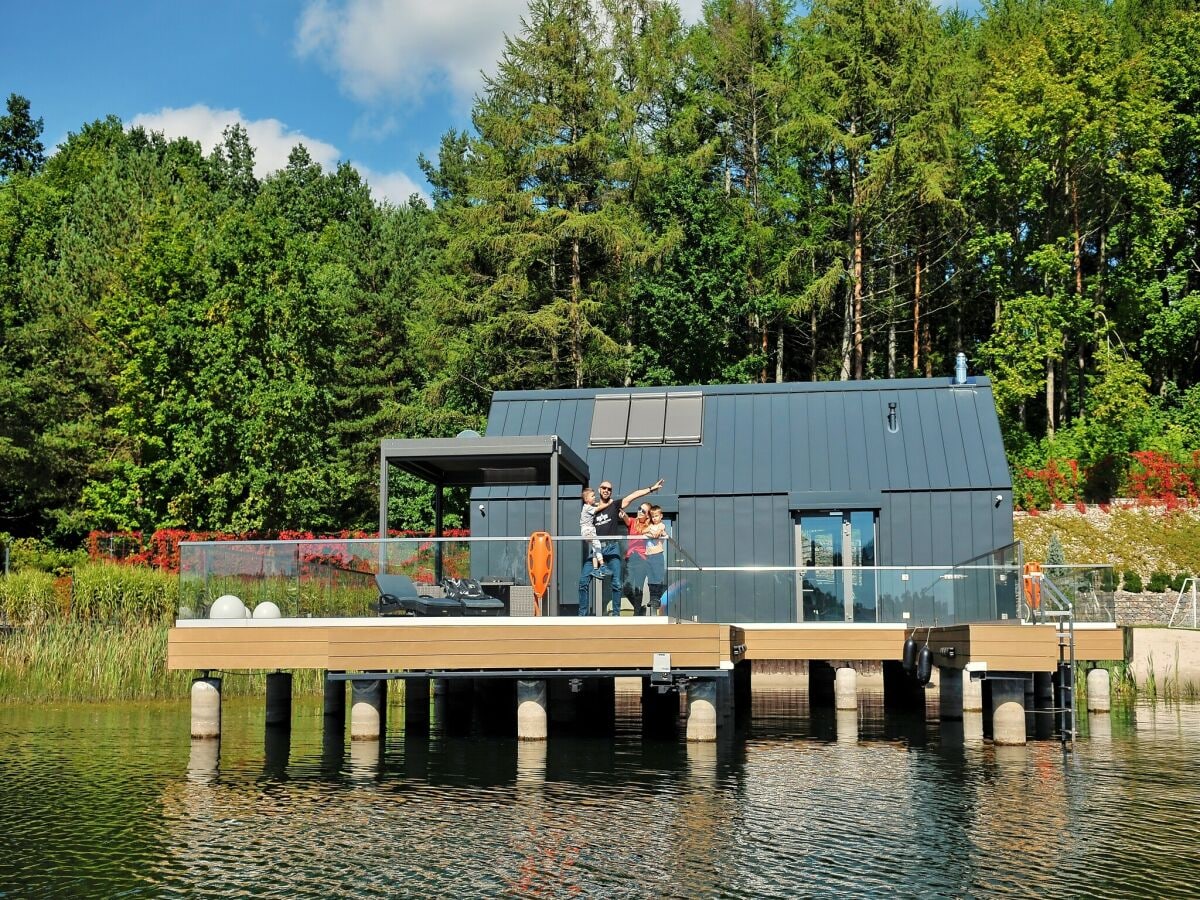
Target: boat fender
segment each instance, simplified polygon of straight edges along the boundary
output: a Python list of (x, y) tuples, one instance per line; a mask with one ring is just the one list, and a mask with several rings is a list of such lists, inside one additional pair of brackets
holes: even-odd
[(923, 686), (929, 683), (932, 675), (933, 659), (933, 654), (928, 645), (922, 647), (917, 655), (916, 668), (916, 678), (919, 684)]
[(902, 667), (906, 673), (911, 674), (915, 673), (918, 653), (918, 645), (915, 639), (911, 636), (904, 642), (902, 654)]

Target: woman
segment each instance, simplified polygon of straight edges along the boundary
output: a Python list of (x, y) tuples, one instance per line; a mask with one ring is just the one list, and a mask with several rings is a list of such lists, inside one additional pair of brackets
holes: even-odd
[(629, 519), (628, 525), (630, 538), (626, 552), (626, 570), (628, 574), (629, 595), (635, 616), (645, 615), (645, 609), (643, 602), (643, 583), (647, 580), (648, 572), (646, 550), (646, 541), (640, 537), (650, 525), (650, 503), (641, 503), (638, 509), (636, 517)]

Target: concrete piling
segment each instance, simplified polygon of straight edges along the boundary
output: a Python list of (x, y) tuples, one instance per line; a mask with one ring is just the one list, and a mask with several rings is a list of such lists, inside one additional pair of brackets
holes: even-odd
[(855, 669), (848, 667), (840, 667), (835, 671), (834, 690), (834, 701), (835, 709), (840, 711), (857, 710), (858, 706), (857, 689), (857, 677)]
[(379, 679), (368, 681), (352, 681), (351, 742), (368, 741), (379, 741), (383, 739), (386, 727), (386, 709), (387, 685), (386, 680)]
[(993, 740), (998, 745), (1024, 745), (1026, 741), (1026, 721), (1024, 703), (1024, 678), (998, 678), (991, 679)]
[(1101, 668), (1094, 668), (1088, 671), (1086, 680), (1087, 694), (1087, 706), (1088, 712), (1109, 712), (1111, 708), (1110, 691), (1110, 678), (1108, 670)]
[(191, 691), (191, 738), (196, 739), (219, 739), (221, 734), (221, 679), (214, 677), (204, 677), (193, 680)]
[(983, 679), (971, 678), (971, 673), (965, 670), (962, 673), (962, 711), (967, 712), (984, 712), (983, 691)]
[(717, 740), (718, 721), (717, 700), (717, 685), (715, 679), (697, 679), (689, 682), (687, 695), (688, 699), (687, 740), (702, 742)]
[(520, 741), (546, 741), (548, 734), (547, 684), (545, 680), (517, 680), (517, 736)]
[(293, 677), (291, 673), (275, 672), (266, 675), (266, 725), (270, 727), (287, 728), (291, 727)]

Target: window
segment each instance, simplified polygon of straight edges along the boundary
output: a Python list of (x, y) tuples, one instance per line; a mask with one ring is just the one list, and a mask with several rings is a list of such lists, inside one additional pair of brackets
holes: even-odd
[(663, 444), (667, 401), (667, 394), (644, 394), (631, 396), (630, 404), (629, 421), (627, 435), (627, 443), (633, 445), (652, 445)]
[(668, 392), (639, 394), (601, 395), (595, 399), (590, 445), (602, 447), (700, 444), (702, 439), (703, 395), (698, 392)]
[(628, 426), (630, 399), (629, 395), (608, 395), (596, 397), (595, 403), (590, 441), (591, 446), (621, 446), (625, 445)]
[(665, 426), (665, 442), (671, 444), (679, 444), (700, 443), (702, 438), (703, 394), (696, 393), (681, 393), (668, 395)]

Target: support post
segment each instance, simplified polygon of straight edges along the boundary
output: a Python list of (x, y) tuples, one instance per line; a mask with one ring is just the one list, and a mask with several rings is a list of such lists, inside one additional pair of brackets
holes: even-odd
[(291, 727), (293, 677), (291, 673), (283, 672), (274, 672), (266, 675), (266, 723), (267, 727), (287, 728)]
[(850, 667), (841, 667), (836, 670), (834, 688), (835, 709), (840, 711), (857, 710), (858, 706), (856, 684), (856, 671)]
[(814, 660), (809, 662), (809, 672), (808, 687), (810, 708), (825, 707), (832, 707), (834, 703), (835, 674), (831, 665), (827, 661)]
[(1111, 708), (1110, 691), (1110, 678), (1108, 670), (1101, 668), (1094, 668), (1088, 671), (1086, 680), (1087, 694), (1087, 708), (1089, 713), (1096, 712), (1109, 712)]
[(518, 741), (545, 741), (548, 736), (548, 724), (547, 686), (545, 680), (517, 680), (517, 721)]
[(337, 720), (344, 728), (346, 699), (346, 691), (345, 682), (340, 680), (333, 680), (328, 677), (330, 673), (326, 672), (324, 684), (323, 716), (327, 719)]
[(642, 714), (642, 731), (645, 736), (671, 736), (677, 732), (680, 704), (679, 692), (670, 689), (660, 692), (657, 685), (652, 684), (650, 677), (644, 676), (642, 680), (641, 708)]
[(386, 680), (379, 679), (368, 681), (352, 681), (351, 741), (379, 741), (383, 739), (386, 727)]
[(963, 714), (964, 675), (969, 679), (969, 674), (962, 670), (942, 665), (939, 672), (939, 717), (943, 720), (962, 720)]
[(423, 733), (428, 731), (430, 723), (430, 678), (410, 678), (405, 680), (404, 686), (405, 690), (404, 706), (405, 710), (405, 727), (406, 733)]
[(963, 670), (962, 675), (962, 708), (964, 712), (983, 712), (984, 708), (983, 695), (983, 680), (972, 678), (970, 672)]
[(716, 741), (718, 725), (717, 700), (717, 686), (714, 679), (698, 679), (690, 682), (687, 695), (688, 699), (687, 741)]
[[(552, 540), (556, 540), (559, 536), (559, 445), (557, 437), (553, 437), (549, 465), (549, 519), (550, 531)], [(558, 572), (552, 572), (546, 596), (546, 609), (548, 615), (555, 616), (559, 615), (557, 586), (558, 578)]]
[(191, 738), (196, 739), (219, 739), (221, 735), (221, 679), (214, 677), (201, 677), (193, 680), (191, 691)]
[(1026, 721), (1024, 703), (1024, 678), (997, 678), (990, 680), (992, 697), (993, 739), (997, 745), (1024, 745), (1026, 741)]

